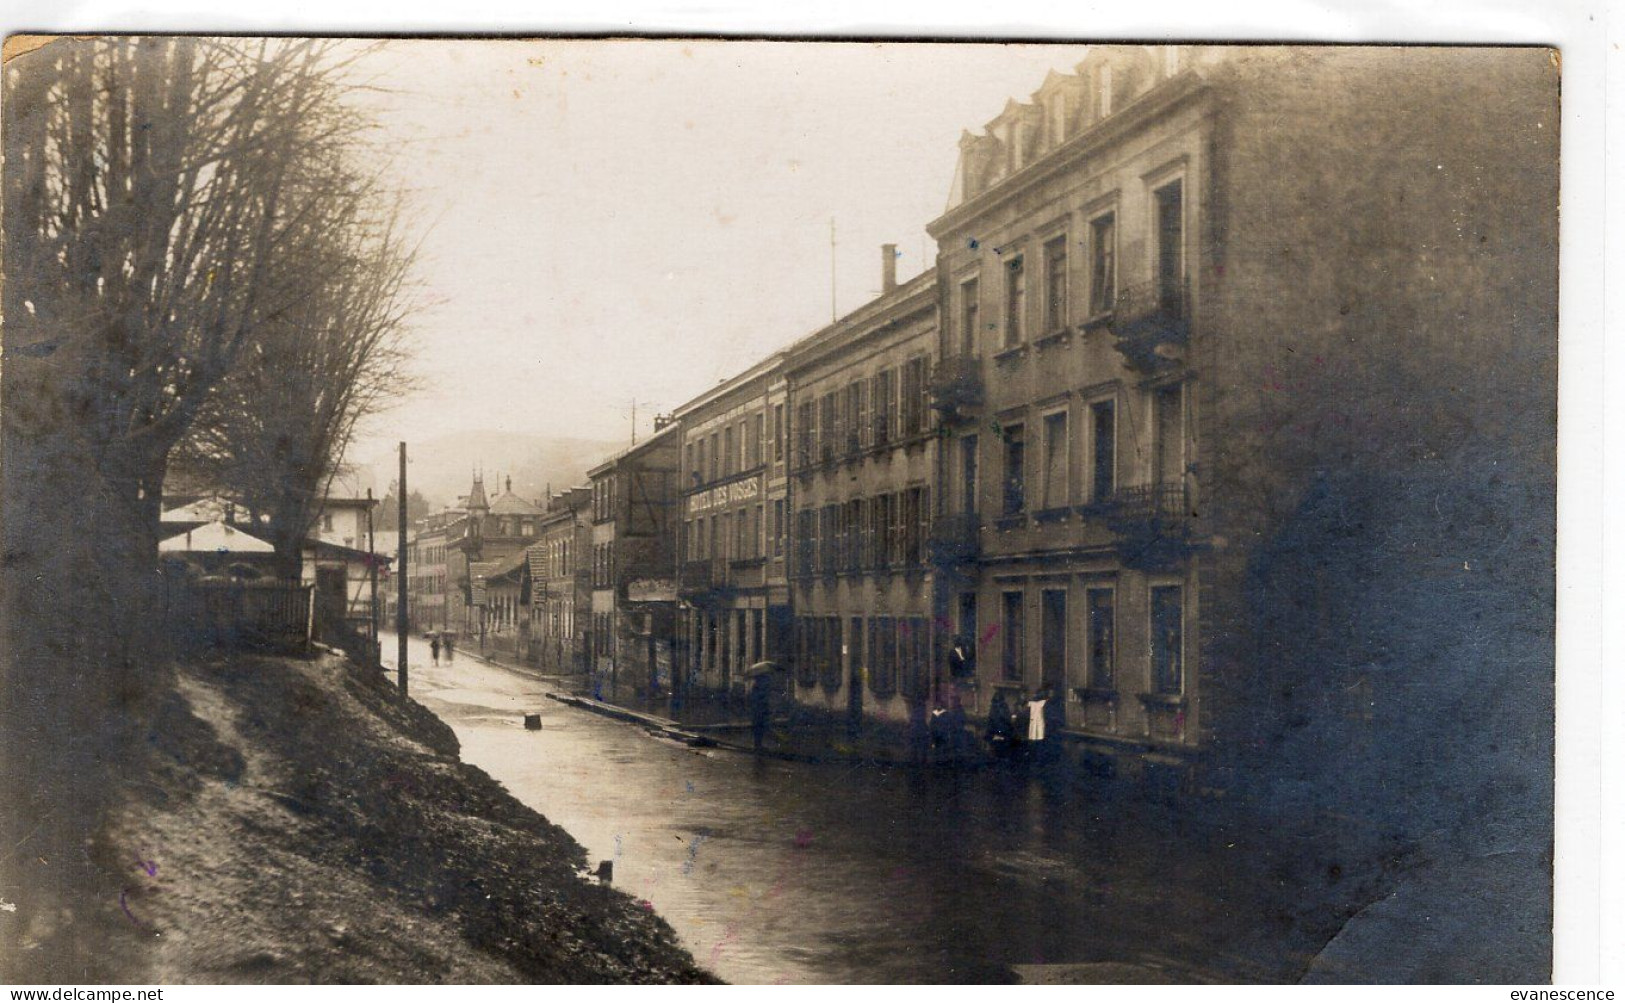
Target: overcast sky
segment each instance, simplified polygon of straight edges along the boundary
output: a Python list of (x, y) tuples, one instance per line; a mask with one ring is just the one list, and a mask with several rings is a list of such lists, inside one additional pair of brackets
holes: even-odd
[(419, 275), (432, 306), (415, 315), (413, 336), (423, 390), (369, 428), (350, 456), (367, 461), (394, 444), (455, 430), (494, 429), (549, 435), (626, 438), (635, 399), (641, 436), (656, 412), (670, 409), (831, 319), (830, 219), (836, 220), (836, 299), (843, 314), (879, 293), (881, 243), (898, 243), (900, 280), (918, 274), (935, 256), (923, 226), (945, 209), (962, 128), (978, 130), (1013, 97), (1027, 99), (1051, 68), (1069, 72), (1086, 51), (1077, 45), (1026, 45), (681, 41), (458, 41), (391, 41), (366, 59), (361, 72), (386, 93), (367, 95), (423, 233)]

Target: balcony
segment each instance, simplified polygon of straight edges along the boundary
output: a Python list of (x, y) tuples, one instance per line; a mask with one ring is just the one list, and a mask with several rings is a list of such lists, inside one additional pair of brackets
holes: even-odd
[(1105, 524), (1118, 538), (1117, 545), (1125, 563), (1131, 566), (1146, 568), (1168, 567), (1187, 551), (1190, 532), (1191, 513), (1188, 494), (1183, 484), (1177, 482), (1119, 488), (1099, 510)]
[(931, 563), (939, 567), (950, 567), (974, 562), (980, 556), (980, 522), (975, 514), (959, 514), (939, 517), (932, 522), (927, 547), (928, 556)]
[(1110, 327), (1117, 340), (1114, 346), (1132, 367), (1148, 375), (1176, 365), (1183, 360), (1183, 350), (1189, 339), (1190, 301), (1188, 280), (1170, 284), (1155, 280), (1118, 290)]
[(969, 355), (957, 355), (939, 359), (929, 381), (929, 388), (932, 408), (939, 411), (944, 421), (954, 421), (966, 417), (983, 403), (983, 389), (980, 358)]

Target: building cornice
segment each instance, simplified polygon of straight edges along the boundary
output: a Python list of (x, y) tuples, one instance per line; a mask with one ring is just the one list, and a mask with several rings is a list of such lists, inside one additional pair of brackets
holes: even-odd
[(946, 235), (965, 227), (1023, 195), (1032, 187), (1043, 184), (1074, 168), (1082, 161), (1194, 100), (1211, 89), (1208, 80), (1194, 69), (1187, 69), (1142, 95), (1114, 114), (1085, 130), (1014, 174), (952, 208), (926, 226), (927, 233), (939, 241)]
[(820, 363), (831, 352), (847, 349), (873, 336), (880, 334), (935, 308), (936, 267), (932, 266), (901, 285), (893, 292), (873, 300), (844, 317), (795, 343), (785, 350), (784, 372), (788, 375)]

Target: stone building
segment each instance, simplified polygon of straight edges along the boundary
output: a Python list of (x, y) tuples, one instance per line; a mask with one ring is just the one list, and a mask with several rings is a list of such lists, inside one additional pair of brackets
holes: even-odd
[(937, 445), (926, 385), (938, 352), (936, 276), (931, 270), (898, 287), (895, 277), (895, 247), (884, 246), (882, 296), (788, 349), (783, 367), (789, 386), (792, 535), (790, 574), (796, 630), (794, 689), (798, 702), (858, 722), (864, 715), (902, 721), (911, 706), (922, 707), (938, 683), (941, 640), (937, 635), (929, 538), (935, 502)]
[(585, 635), (590, 623), (592, 598), (590, 488), (576, 487), (546, 499), (545, 512), (537, 522), (537, 541), (525, 549), (530, 585), (529, 626), (521, 658), (551, 673), (570, 674), (587, 672)]
[[(942, 516), (975, 526), (978, 576), (947, 601), (956, 635), (974, 639), (979, 709), (1001, 688), (1023, 697), (1048, 684), (1064, 702), (1067, 735), (1103, 769), (1163, 768), (1180, 777), (1271, 741), (1305, 706), (1336, 718), (1368, 714), (1376, 663), (1352, 664), (1344, 651), (1309, 653), (1299, 640), (1327, 627), (1297, 595), (1316, 594), (1325, 610), (1359, 581), (1276, 579), (1261, 562), (1291, 534), (1316, 491), (1351, 491), (1401, 470), (1436, 480), (1442, 459), (1473, 454), (1540, 496), (1549, 477), (1555, 381), (1555, 90), (1545, 52), (1440, 51), (1423, 59), (1391, 50), (1133, 46), (1095, 48), (1073, 75), (1053, 74), (1027, 104), (1013, 102), (979, 135), (965, 135), (948, 210), (928, 227), (939, 243), (940, 361), (932, 381), (934, 404), (943, 421)], [(1323, 553), (1308, 539), (1291, 550), (1300, 574)], [(1271, 590), (1296, 616), (1259, 605)], [(1291, 676), (1280, 655), (1289, 649), (1299, 661)]]
[(448, 525), (448, 574), (452, 588), (447, 597), (448, 616), (453, 628), (471, 636), (479, 633), (483, 624), (488, 629), (493, 625), (483, 602), (476, 602), (475, 590), (478, 583), (473, 565), (482, 565), (481, 574), (492, 569), (497, 562), (507, 563), (537, 539), (543, 508), (513, 493), (510, 477), (497, 497), (487, 500), (482, 476), (475, 475), (469, 495), (462, 501), (463, 518)]
[(743, 688), (746, 668), (761, 660), (780, 660), (788, 653), (790, 600), (785, 568), (787, 525), (786, 494), (786, 392), (779, 355), (775, 355), (678, 408), (673, 414), (681, 430), (679, 571), (678, 578), (680, 660), (686, 674), (682, 683), (694, 689), (726, 694)]
[(593, 572), (592, 629), (588, 639), (594, 667), (594, 690), (607, 694), (650, 700), (670, 693), (676, 621), (676, 499), (679, 429), (673, 420), (661, 418), (653, 436), (612, 457), (588, 471), (592, 495)]

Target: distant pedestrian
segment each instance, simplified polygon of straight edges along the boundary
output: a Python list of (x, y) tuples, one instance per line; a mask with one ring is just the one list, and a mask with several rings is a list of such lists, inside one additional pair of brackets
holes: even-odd
[(762, 672), (754, 677), (749, 694), (753, 748), (758, 751), (763, 749), (771, 711), (771, 686), (770, 673)]
[(446, 658), (448, 664), (452, 663), (454, 656), (454, 635), (448, 634), (444, 638), (444, 647)]
[(988, 712), (985, 738), (994, 754), (1002, 756), (1009, 754), (1015, 745), (1014, 718), (1008, 702), (1002, 690), (997, 690), (993, 695)]
[(441, 647), (441, 641), (439, 635), (431, 635), (431, 651), (434, 664), (438, 666)]
[(1043, 742), (1046, 737), (1046, 726), (1045, 707), (1049, 697), (1049, 690), (1047, 686), (1042, 688), (1027, 702), (1027, 730), (1026, 737), (1028, 742)]
[(967, 715), (957, 688), (952, 693), (950, 707), (945, 713), (944, 729), (947, 735), (949, 754), (956, 759), (961, 758), (965, 752)]

